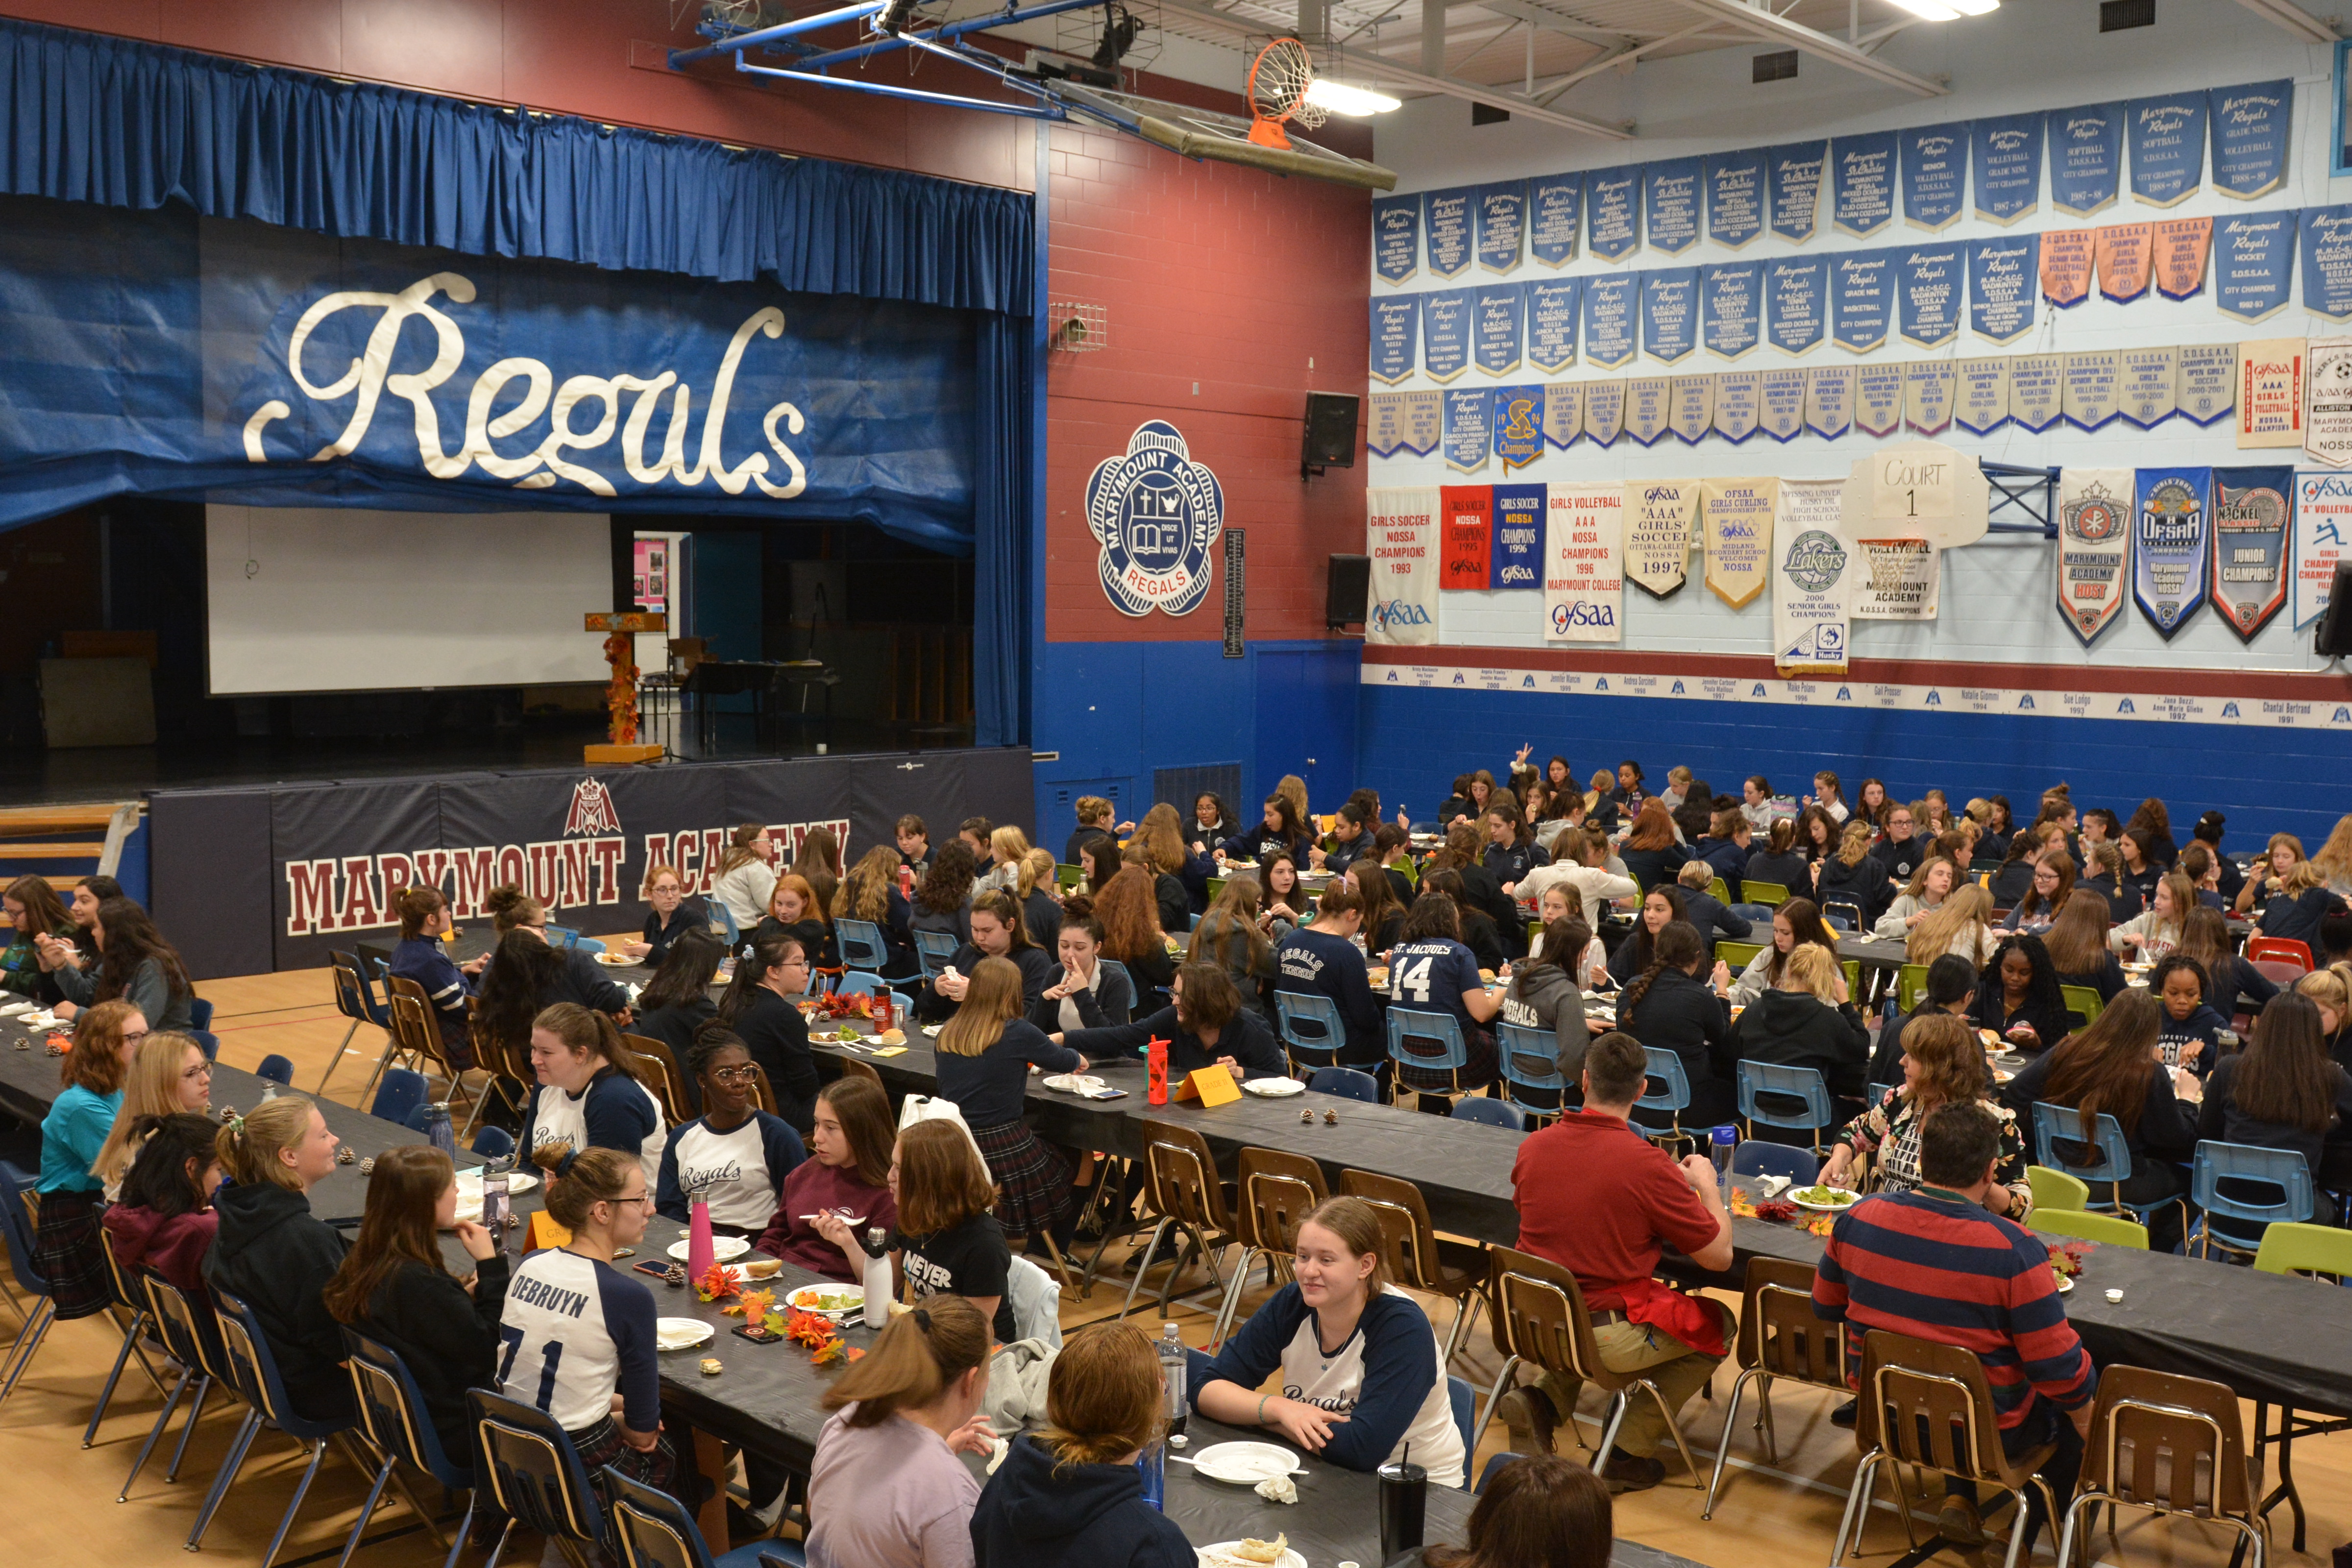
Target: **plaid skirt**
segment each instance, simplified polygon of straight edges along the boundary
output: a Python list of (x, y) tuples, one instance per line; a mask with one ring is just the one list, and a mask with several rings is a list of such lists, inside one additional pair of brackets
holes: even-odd
[(639, 1450), (624, 1441), (618, 1425), (608, 1416), (589, 1428), (571, 1434), (576, 1451), (598, 1495), (609, 1508), (602, 1471), (608, 1466), (631, 1480), (667, 1492), (674, 1492), (677, 1466), (676, 1452), (667, 1435), (660, 1436), (652, 1450)]
[(1074, 1215), (1078, 1205), (1071, 1184), (1074, 1174), (1063, 1157), (1037, 1138), (1024, 1122), (1018, 1121), (971, 1131), (1000, 1193), (994, 1214), (1006, 1236), (1034, 1237), (1054, 1232)]
[(112, 1300), (112, 1287), (100, 1237), (101, 1194), (95, 1192), (58, 1192), (41, 1194), (40, 1222), (34, 1249), (33, 1267), (47, 1282), (56, 1317), (63, 1321), (93, 1316), (106, 1310)]

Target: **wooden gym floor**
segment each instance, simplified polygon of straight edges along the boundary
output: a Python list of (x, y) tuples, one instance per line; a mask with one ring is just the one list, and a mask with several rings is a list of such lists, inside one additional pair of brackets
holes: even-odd
[[(108, 1318), (58, 1324), (0, 1416), (0, 1508), (22, 1562), (61, 1568), (173, 1562), (235, 1424), (224, 1401), (208, 1409), (176, 1484), (163, 1482), (164, 1456), (152, 1458), (126, 1505), (114, 1497), (161, 1400), (135, 1366), (127, 1372), (93, 1450), (83, 1451), (79, 1437), (120, 1340)], [(1855, 1462), (1852, 1435), (1830, 1426), (1828, 1396), (1790, 1389), (1774, 1414), (1783, 1449), (1771, 1466), (1745, 1417), (1715, 1520), (1700, 1521), (1701, 1494), (1683, 1484), (1668, 1447), (1668, 1484), (1617, 1500), (1617, 1534), (1718, 1568), (1822, 1568)], [(290, 1058), (301, 1092), (316, 1086), (349, 1026), (334, 1011), (324, 969), (207, 982), (225, 1061), (249, 1069), (272, 1052)], [(257, 1563), (301, 1467), (291, 1442), (265, 1433), (205, 1540), (205, 1555), (228, 1563)], [(2309, 1519), (2310, 1562), (2352, 1538), (2352, 1436), (2300, 1444), (2295, 1465)], [(335, 1560), (365, 1490), (363, 1481), (339, 1454), (323, 1467), (278, 1562), (289, 1566)], [(2120, 1545), (2097, 1538), (2102, 1563), (2222, 1565), (2231, 1534), (2218, 1528), (2126, 1515)], [(382, 1505), (370, 1541), (352, 1559), (362, 1568), (436, 1563), (439, 1555), (402, 1503)], [(1711, 1464), (1733, 1373), (1718, 1372), (1713, 1402), (1694, 1401), (1685, 1429), (1703, 1466)], [(341, 1061), (330, 1096), (353, 1100), (382, 1047), (381, 1032), (363, 1026)], [(1884, 1568), (1906, 1544), (1889, 1501), (1874, 1510), (1861, 1562)], [(1500, 1364), (1482, 1321), (1453, 1370), (1485, 1391)], [(1191, 1343), (1204, 1344), (1217, 1301), (1204, 1272), (1194, 1269), (1195, 1304), (1176, 1309)], [(1104, 1281), (1087, 1301), (1064, 1303), (1067, 1329), (1117, 1314), (1125, 1289)], [(1598, 1440), (1599, 1396), (1587, 1394), (1584, 1440)], [(1507, 1446), (1500, 1421), (1489, 1429), (1477, 1461)], [(2294, 1560), (2284, 1509), (2276, 1514), (2279, 1555)], [(535, 1562), (537, 1544), (524, 1542), (509, 1562)], [(1441, 1330), (1450, 1322), (1451, 1304), (1428, 1303)], [(2046, 1562), (2055, 1545), (2047, 1536), (2038, 1548)]]

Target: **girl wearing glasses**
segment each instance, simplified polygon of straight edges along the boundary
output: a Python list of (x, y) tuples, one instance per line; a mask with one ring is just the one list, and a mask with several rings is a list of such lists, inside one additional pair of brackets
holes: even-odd
[(650, 1184), (660, 1170), (667, 1139), (663, 1115), (652, 1093), (627, 1070), (620, 1033), (609, 1017), (572, 1003), (557, 1003), (535, 1016), (530, 1033), (530, 1054), (538, 1086), (526, 1110), (524, 1148), (560, 1142), (576, 1149), (604, 1148), (623, 1152), (639, 1162)]
[(687, 1058), (687, 1068), (699, 1085), (703, 1115), (675, 1129), (665, 1147), (656, 1184), (656, 1212), (681, 1224), (689, 1222), (691, 1199), (698, 1189), (706, 1194), (714, 1234), (756, 1239), (777, 1209), (786, 1176), (806, 1157), (801, 1138), (786, 1122), (754, 1105), (756, 1068), (741, 1039), (716, 1025), (702, 1031)]
[[(109, 1136), (90, 1169), (104, 1184), (109, 1203), (116, 1201), (121, 1184), (155, 1120), (179, 1112), (203, 1112), (208, 1110), (212, 1064), (194, 1039), (175, 1032), (147, 1033), (142, 1020), (125, 1035), (127, 1043), (135, 1039), (136, 1048), (124, 1086), (122, 1101)], [(142, 1118), (148, 1121), (144, 1131), (136, 1131)]]
[(793, 1000), (811, 992), (810, 961), (801, 942), (790, 935), (772, 933), (757, 938), (742, 953), (716, 1015), (716, 1024), (734, 1034), (745, 1046), (748, 1056), (766, 1072), (782, 1119), (804, 1137), (813, 1127), (812, 1107), (819, 1086), (805, 1021)]

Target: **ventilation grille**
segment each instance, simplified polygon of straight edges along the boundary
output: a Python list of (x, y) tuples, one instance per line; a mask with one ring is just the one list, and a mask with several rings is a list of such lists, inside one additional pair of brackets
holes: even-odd
[(2105, 33), (2153, 26), (2155, 22), (2155, 0), (2103, 0), (2100, 8), (2099, 32)]
[(1181, 821), (1189, 821), (1192, 804), (1201, 794), (1211, 793), (1219, 795), (1233, 811), (1237, 825), (1255, 820), (1257, 814), (1249, 810), (1239, 798), (1242, 793), (1242, 766), (1238, 762), (1153, 770), (1154, 801), (1174, 806)]
[(1758, 84), (1798, 79), (1800, 58), (1798, 51), (1788, 50), (1754, 56), (1752, 59), (1752, 82)]

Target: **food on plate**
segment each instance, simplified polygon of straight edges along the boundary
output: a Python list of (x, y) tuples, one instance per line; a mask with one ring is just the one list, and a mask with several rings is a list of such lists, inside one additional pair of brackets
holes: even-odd
[(1229, 1550), (1232, 1556), (1248, 1562), (1271, 1564), (1280, 1563), (1287, 1550), (1286, 1534), (1280, 1533), (1271, 1542), (1255, 1538), (1245, 1538)]
[(903, 1030), (894, 1026), (888, 1029), (882, 1031), (875, 1037), (876, 1044), (905, 1044), (906, 1037)]
[(743, 1266), (747, 1276), (755, 1279), (767, 1279), (781, 1271), (782, 1259), (761, 1257), (756, 1257), (748, 1259)]
[(1797, 1202), (1820, 1205), (1844, 1206), (1856, 1201), (1857, 1194), (1851, 1191), (1817, 1184), (1793, 1193), (1790, 1195)]
[(819, 1287), (806, 1287), (793, 1292), (789, 1299), (791, 1305), (803, 1310), (824, 1311), (846, 1311), (862, 1307), (864, 1298), (862, 1290), (846, 1287), (836, 1289)]

